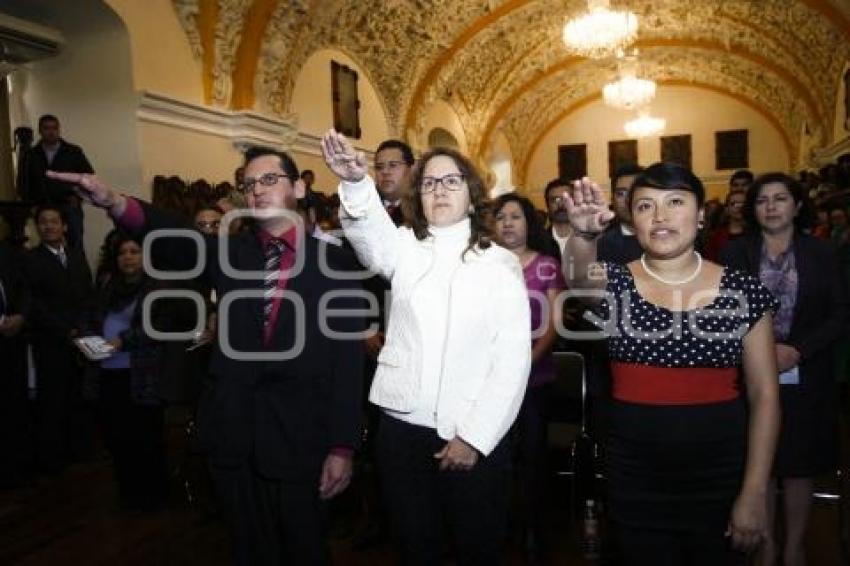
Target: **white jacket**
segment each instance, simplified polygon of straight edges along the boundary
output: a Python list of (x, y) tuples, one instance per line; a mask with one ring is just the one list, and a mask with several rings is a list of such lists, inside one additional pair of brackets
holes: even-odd
[(386, 340), (378, 358), (378, 367), (370, 393), (370, 401), (391, 411), (408, 413), (416, 409), (422, 371), (421, 335), (425, 332), (437, 332), (445, 338), (441, 366), (436, 415), (437, 434), (448, 441), (457, 435), (485, 455), (489, 454), (509, 430), (519, 410), (526, 387), (531, 364), (531, 346), (529, 302), (519, 261), (514, 254), (498, 246), (468, 251), (451, 278), (448, 305), (428, 305), (432, 308), (448, 308), (446, 328), (425, 329), (416, 315), (417, 285), (429, 271), (433, 257), (433, 237), (417, 240), (412, 230), (406, 227), (396, 228), (380, 203), (372, 179), (368, 176), (358, 183), (340, 183), (342, 227), (362, 263), (369, 269), (391, 281), (392, 289)]

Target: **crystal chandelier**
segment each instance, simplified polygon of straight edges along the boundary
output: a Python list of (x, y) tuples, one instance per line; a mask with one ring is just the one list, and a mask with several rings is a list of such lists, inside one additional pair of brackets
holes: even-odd
[(649, 116), (649, 110), (644, 110), (639, 113), (637, 118), (627, 122), (624, 125), (624, 129), (627, 135), (631, 138), (639, 138), (656, 136), (662, 133), (666, 126), (666, 119)]
[(651, 80), (639, 78), (637, 74), (637, 58), (635, 53), (629, 56), (621, 56), (618, 61), (619, 77), (616, 81), (606, 84), (603, 89), (603, 98), (606, 105), (623, 110), (634, 110), (644, 107), (654, 99), (656, 92), (656, 83)]
[(563, 40), (568, 49), (580, 55), (595, 59), (606, 57), (615, 54), (619, 49), (623, 49), (633, 42), (637, 34), (638, 24), (636, 15), (630, 11), (622, 10), (610, 10), (609, 0), (587, 0), (588, 11), (583, 15), (566, 22), (563, 32)]

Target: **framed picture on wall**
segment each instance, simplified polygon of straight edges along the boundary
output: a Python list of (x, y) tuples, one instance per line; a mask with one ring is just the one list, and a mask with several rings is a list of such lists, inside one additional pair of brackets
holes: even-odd
[(677, 135), (675, 136), (662, 136), (660, 139), (660, 153), (662, 161), (678, 163), (692, 170), (692, 160), (691, 139), (691, 135)]
[(359, 120), (359, 114), (360, 102), (358, 96), (358, 76), (355, 70), (331, 60), (332, 86), (332, 94), (334, 129), (348, 137), (356, 139), (361, 138), (361, 132)]
[(568, 145), (558, 145), (558, 165), (559, 177), (572, 180), (579, 179), (587, 175), (587, 148), (586, 144), (572, 144)]
[(608, 141), (609, 178), (613, 178), (617, 169), (625, 165), (638, 165), (638, 149), (637, 140), (619, 140), (617, 141)]
[(748, 130), (744, 129), (739, 130), (719, 131), (715, 133), (716, 143), (716, 164), (715, 169), (720, 170), (749, 168), (748, 155)]

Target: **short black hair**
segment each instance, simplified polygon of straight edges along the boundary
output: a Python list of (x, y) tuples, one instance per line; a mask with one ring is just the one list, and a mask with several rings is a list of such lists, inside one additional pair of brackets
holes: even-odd
[(544, 199), (548, 205), (548, 195), (550, 191), (556, 188), (561, 187), (566, 187), (568, 188), (572, 186), (572, 180), (565, 177), (559, 177), (548, 182), (544, 189)]
[(288, 153), (271, 148), (262, 146), (253, 146), (246, 150), (244, 156), (244, 164), (245, 166), (253, 160), (263, 156), (272, 155), (279, 158), (281, 170), (287, 175), (292, 183), (299, 179), (299, 171), (295, 162)]
[(687, 168), (677, 163), (671, 162), (658, 162), (649, 166), (635, 178), (628, 196), (628, 205), (631, 210), (635, 189), (645, 187), (663, 190), (680, 190), (691, 193), (696, 197), (698, 207), (703, 207), (705, 200), (705, 191), (704, 186), (700, 179)]
[(611, 179), (611, 190), (614, 191), (618, 180), (623, 177), (630, 176), (636, 176), (644, 172), (645, 169), (636, 163), (628, 163), (619, 166), (615, 171)]
[(300, 172), (302, 173), (300, 174), (302, 179), (307, 175), (309, 174), (314, 176), (315, 178), (315, 174), (313, 170), (309, 169), (306, 169)]
[(57, 205), (51, 204), (42, 204), (37, 207), (34, 213), (33, 217), (37, 224), (39, 218), (41, 214), (47, 211), (55, 211), (59, 216), (62, 223), (66, 225), (68, 224), (68, 218), (66, 212), (62, 208)]
[(734, 172), (730, 178), (729, 182), (730, 186), (735, 181), (739, 179), (745, 179), (749, 184), (753, 183), (755, 178), (753, 173), (746, 169), (742, 169)]
[(785, 186), (791, 195), (796, 205), (802, 205), (794, 219), (795, 229), (800, 230), (808, 228), (812, 225), (815, 214), (811, 203), (802, 184), (791, 176), (781, 172), (770, 172), (759, 176), (747, 189), (744, 207), (744, 216), (750, 228), (761, 231), (755, 213), (755, 203), (763, 187), (769, 184), (779, 183)]
[(402, 153), (402, 157), (405, 163), (409, 166), (414, 166), (415, 160), (412, 150), (408, 144), (398, 139), (390, 139), (381, 142), (376, 151), (375, 155), (386, 149), (398, 149)]
[(44, 122), (55, 122), (59, 125), (59, 119), (55, 115), (49, 114), (45, 114), (39, 117), (38, 123), (38, 127), (40, 130)]

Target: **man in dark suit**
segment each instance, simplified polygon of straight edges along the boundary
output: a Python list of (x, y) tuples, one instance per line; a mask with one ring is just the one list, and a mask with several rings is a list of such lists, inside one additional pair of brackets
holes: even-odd
[[(351, 477), (352, 455), (361, 435), (362, 317), (334, 315), (329, 309), (357, 309), (361, 302), (351, 298), (358, 290), (357, 282), (331, 274), (352, 268), (352, 258), (338, 246), (328, 246), (305, 234), (297, 221), (296, 200), (305, 194), (295, 163), (287, 154), (261, 148), (247, 152), (242, 186), (256, 229), (219, 239), (210, 236), (204, 240), (206, 255), (199, 254), (197, 245), (184, 237), (154, 243), (153, 258), (158, 268), (187, 269), (203, 260), (203, 275), (218, 295), (218, 341), (209, 367), (215, 384), (204, 394), (198, 416), (201, 439), (208, 452), (212, 474), (223, 510), (231, 523), (236, 565), (327, 564), (329, 556), (324, 537), (322, 502), (344, 491)], [(123, 197), (92, 175), (50, 173), (52, 177), (80, 184), (90, 200), (108, 211), (121, 227), (147, 234), (156, 229), (181, 227), (181, 221), (139, 200)]]
[(615, 214), (615, 219), (607, 228), (597, 244), (597, 259), (601, 261), (625, 264), (640, 258), (643, 251), (635, 236), (631, 221), (631, 215), (628, 198), (634, 180), (644, 169), (636, 164), (626, 164), (617, 169), (611, 181), (612, 199), (612, 207)]
[(28, 328), (33, 351), (37, 380), (36, 452), (39, 464), (44, 471), (57, 472), (65, 466), (73, 452), (86, 449), (89, 439), (85, 436), (93, 431), (81, 429), (81, 401), (80, 372), (76, 360), (76, 350), (72, 342), (82, 315), (93, 297), (92, 274), (81, 249), (68, 246), (66, 242), (68, 223), (63, 211), (56, 205), (43, 205), (37, 209), (35, 217), (40, 244), (26, 254), (24, 261), (24, 274), (32, 296)]
[(544, 253), (561, 261), (566, 243), (572, 234), (572, 228), (569, 223), (564, 196), (570, 192), (572, 182), (566, 178), (558, 178), (549, 182), (544, 189), (544, 198), (546, 203), (549, 226), (546, 232)]
[(72, 247), (82, 247), (83, 217), (80, 198), (75, 194), (73, 184), (47, 178), (45, 174), (48, 169), (55, 171), (83, 173), (93, 173), (92, 167), (82, 149), (78, 146), (68, 142), (60, 137), (60, 124), (58, 118), (52, 115), (42, 115), (39, 120), (38, 126), (40, 139), (27, 153), (18, 174), (18, 186), (24, 199), (31, 201), (38, 205), (51, 204), (59, 207), (68, 220), (68, 244)]
[(28, 416), (26, 344), (22, 332), (28, 316), (30, 298), (28, 289), (24, 281), (17, 250), (6, 243), (0, 243), (0, 359), (3, 365), (3, 376), (0, 380), (0, 450), (4, 454), (5, 465), (0, 468), (0, 487), (13, 486), (25, 479), (31, 453), (31, 442), (29, 433)]

